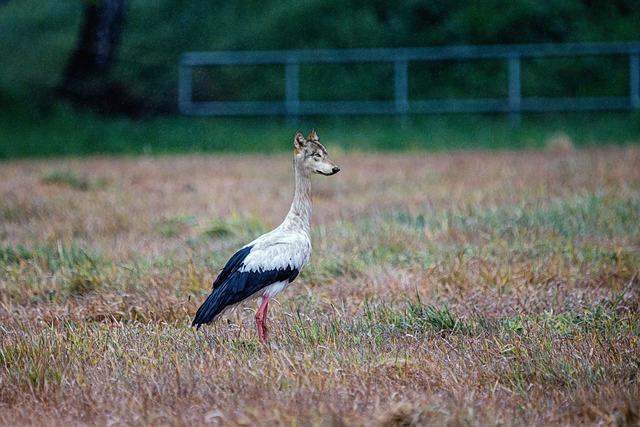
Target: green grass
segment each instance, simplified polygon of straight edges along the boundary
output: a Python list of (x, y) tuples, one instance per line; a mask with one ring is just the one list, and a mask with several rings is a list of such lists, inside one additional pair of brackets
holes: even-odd
[(41, 182), (47, 184), (54, 184), (66, 186), (80, 190), (87, 190), (90, 184), (85, 177), (78, 176), (72, 169), (56, 169), (48, 173), (42, 177)]
[[(520, 126), (515, 128), (509, 124), (507, 118), (499, 115), (466, 115), (412, 116), (404, 125), (392, 117), (304, 117), (294, 122), (288, 122), (282, 117), (248, 118), (161, 117), (139, 121), (120, 118), (102, 118), (86, 112), (80, 113), (58, 103), (47, 113), (38, 113), (36, 105), (28, 108), (10, 97), (0, 108), (0, 159), (27, 157), (80, 156), (99, 154), (153, 155), (203, 152), (226, 153), (268, 153), (288, 151), (294, 130), (315, 127), (323, 136), (324, 141), (339, 144), (343, 150), (365, 152), (421, 150), (436, 151), (484, 149), (494, 150), (519, 149), (544, 149), (557, 134), (565, 135), (575, 147), (636, 143), (640, 140), (640, 121), (635, 113), (621, 113), (525, 115)], [(18, 104), (17, 108), (11, 108), (14, 102)]]
[(5, 267), (14, 264), (19, 264), (23, 262), (28, 262), (38, 266), (52, 273), (62, 269), (73, 269), (91, 266), (95, 268), (96, 264), (100, 262), (100, 255), (91, 253), (76, 244), (66, 246), (59, 242), (49, 242), (29, 248), (23, 245), (19, 245), (15, 247), (0, 247), (0, 263)]

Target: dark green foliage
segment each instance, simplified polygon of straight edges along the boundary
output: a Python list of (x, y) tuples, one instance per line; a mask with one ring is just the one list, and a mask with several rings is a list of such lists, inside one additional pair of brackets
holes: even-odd
[[(629, 0), (602, 1), (596, 0), (520, 0), (513, 2), (463, 0), (459, 2), (402, 0), (398, 1), (261, 1), (250, 4), (237, 1), (213, 2), (202, 0), (183, 2), (141, 0), (130, 2), (116, 63), (109, 77), (123, 89), (167, 110), (176, 110), (178, 60), (183, 51), (294, 49), (329, 49), (598, 41), (640, 39), (640, 3)], [(101, 153), (168, 153), (192, 151), (279, 151), (292, 126), (272, 118), (240, 120), (165, 117), (137, 122), (119, 118), (104, 119), (56, 102), (54, 92), (75, 42), (82, 15), (83, 2), (41, 2), (27, 0), (2, 3), (0, 18), (0, 56), (6, 64), (0, 74), (0, 158)], [(543, 146), (546, 135), (530, 129), (515, 135), (504, 126), (502, 115), (479, 120), (459, 116), (418, 118), (407, 123), (413, 131), (406, 135), (392, 118), (326, 119), (312, 121), (338, 130), (353, 129), (356, 134), (381, 132), (377, 140), (367, 140), (370, 149), (478, 148), (531, 147), (532, 140)], [(522, 90), (524, 96), (621, 96), (628, 92), (628, 66), (626, 58), (609, 57), (601, 58), (546, 58), (522, 61)], [(505, 97), (507, 91), (505, 62), (496, 60), (482, 60), (467, 62), (410, 63), (410, 99), (469, 98)], [(392, 65), (375, 64), (310, 64), (300, 67), (300, 97), (304, 100), (393, 100)], [(204, 67), (194, 71), (195, 99), (225, 101), (252, 100), (282, 100), (284, 89), (282, 65), (259, 67)], [(597, 143), (603, 137), (609, 142), (637, 140), (638, 116), (623, 114), (609, 120), (602, 131), (590, 117), (588, 131), (599, 135), (575, 135), (563, 128), (577, 143)], [(259, 147), (242, 142), (248, 128), (256, 133), (273, 135), (273, 141), (260, 141)], [(549, 115), (533, 125), (547, 130)], [(580, 122), (574, 128), (585, 131)], [(364, 141), (349, 140), (360, 146)]]
[[(159, 56), (176, 59), (181, 52), (188, 50), (344, 49), (349, 48), (408, 47), (467, 44), (553, 43), (639, 39), (640, 30), (636, 24), (640, 19), (640, 4), (621, 0), (605, 4), (599, 2), (572, 0), (553, 1), (523, 0), (506, 3), (498, 0), (449, 2), (444, 0), (421, 2), (415, 0), (366, 2), (362, 1), (343, 2), (332, 0), (305, 2), (260, 2), (249, 8), (242, 2), (212, 2), (198, 1), (177, 4), (169, 2), (142, 2), (131, 10), (128, 23), (129, 41), (135, 35), (136, 49), (122, 51), (120, 73), (153, 67), (154, 72), (146, 72), (143, 80), (132, 74), (133, 80), (141, 80), (147, 88), (152, 78), (156, 91), (162, 87), (165, 95), (175, 95), (175, 62), (159, 60)], [(342, 99), (342, 92), (354, 91), (354, 99), (387, 99), (387, 93), (376, 93), (389, 79), (389, 70), (376, 66), (363, 73), (357, 71), (358, 66), (320, 65), (302, 70), (301, 89), (303, 98), (324, 99)], [(256, 69), (252, 72), (235, 70), (221, 71), (213, 99), (264, 99), (263, 93), (279, 93), (282, 89), (275, 70)], [(443, 85), (444, 96), (457, 96), (456, 91), (479, 90), (488, 85), (491, 92), (504, 92), (504, 87), (492, 89), (505, 73), (501, 64), (477, 64), (472, 66), (443, 63), (434, 65)], [(569, 81), (562, 75), (551, 81), (560, 92), (575, 82), (575, 71)], [(148, 27), (154, 16), (165, 25)], [(141, 52), (146, 63), (139, 64)], [(548, 77), (539, 76), (547, 83)], [(603, 69), (597, 64), (595, 70)]]
[[(245, 3), (236, 1), (214, 2), (199, 0), (188, 2), (154, 1), (145, 0), (130, 3), (114, 78), (124, 81), (152, 97), (173, 100), (176, 93), (176, 63), (181, 52), (193, 50), (334, 49), (380, 47), (406, 47), (463, 44), (492, 44), (627, 40), (640, 38), (640, 4), (629, 0), (606, 2), (583, 0), (521, 0), (507, 3), (496, 0), (478, 2), (472, 1), (450, 2), (443, 0), (420, 2), (414, 0), (365, 2), (315, 1), (302, 3), (290, 1), (280, 2), (262, 1), (247, 7)], [(34, 87), (53, 87), (60, 75), (63, 62), (73, 47), (83, 5), (63, 2), (43, 7), (37, 1), (11, 2), (3, 7), (3, 15), (0, 19), (0, 34), (4, 42), (0, 54), (14, 59), (13, 65), (0, 79), (0, 86), (27, 85)], [(240, 81), (250, 82), (253, 77), (239, 75), (235, 70), (228, 72), (238, 77), (236, 84), (228, 84), (223, 78), (219, 83), (230, 93), (251, 91), (259, 93), (262, 89), (241, 86)], [(29, 35), (29, 49), (25, 49), (25, 34)], [(22, 52), (17, 59), (10, 52)], [(35, 78), (41, 84), (32, 86)]]

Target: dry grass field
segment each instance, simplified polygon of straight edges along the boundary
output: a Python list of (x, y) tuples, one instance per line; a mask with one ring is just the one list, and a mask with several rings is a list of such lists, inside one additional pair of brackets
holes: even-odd
[(332, 177), (314, 177), (313, 261), (270, 309), (270, 348), (259, 346), (254, 321), (255, 301), (196, 333), (188, 324), (222, 265), (235, 250), (257, 235), (278, 225), (288, 210), (294, 192), (290, 156), (213, 156), (67, 159), (0, 162), (0, 425), (453, 425), (640, 425), (640, 146), (540, 152), (367, 155), (339, 152), (337, 143), (323, 141), (342, 172)]

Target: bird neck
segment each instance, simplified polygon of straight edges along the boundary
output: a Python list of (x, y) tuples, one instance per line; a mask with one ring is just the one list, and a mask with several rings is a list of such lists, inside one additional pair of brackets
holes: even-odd
[(307, 170), (301, 165), (294, 163), (295, 179), (295, 191), (293, 201), (284, 223), (290, 225), (291, 227), (305, 230), (308, 234), (310, 231), (310, 223), (312, 211), (311, 177)]

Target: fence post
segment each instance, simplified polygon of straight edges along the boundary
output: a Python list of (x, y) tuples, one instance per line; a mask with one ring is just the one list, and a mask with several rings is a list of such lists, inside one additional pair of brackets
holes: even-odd
[(512, 53), (508, 59), (508, 106), (510, 123), (515, 126), (519, 126), (521, 119), (521, 59), (519, 53)]
[(408, 92), (408, 61), (405, 55), (397, 58), (394, 62), (394, 84), (395, 106), (395, 114), (403, 125), (405, 125), (407, 120), (407, 115), (409, 111)]
[(193, 114), (192, 85), (192, 74), (190, 65), (186, 64), (184, 59), (182, 59), (179, 65), (178, 76), (178, 89), (179, 111), (183, 114)]
[(632, 109), (640, 109), (640, 51), (636, 50), (630, 52), (629, 57), (629, 76), (630, 104)]
[(299, 108), (300, 104), (299, 97), (299, 64), (297, 60), (289, 58), (285, 65), (285, 108), (287, 117), (287, 121), (295, 121), (299, 114)]

